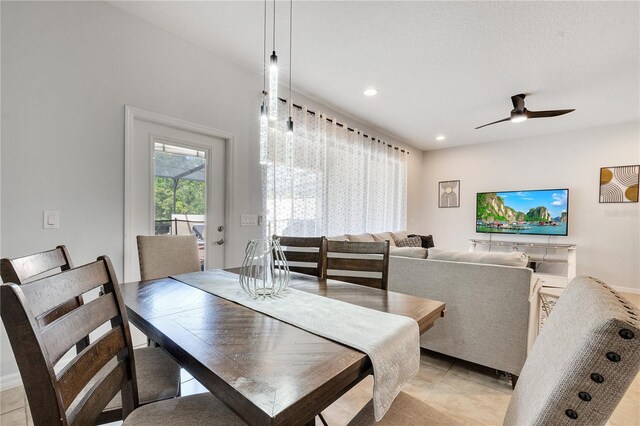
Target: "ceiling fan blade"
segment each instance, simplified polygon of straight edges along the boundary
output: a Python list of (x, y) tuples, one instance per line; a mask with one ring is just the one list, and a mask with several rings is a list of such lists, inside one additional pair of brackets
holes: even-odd
[(524, 100), (526, 95), (524, 94), (519, 94), (511, 97), (512, 102), (514, 109), (519, 110), (523, 110), (524, 108)]
[(553, 117), (563, 115), (575, 111), (575, 109), (566, 109), (562, 110), (556, 110), (538, 111), (534, 111), (526, 110), (527, 118), (540, 118)]
[(487, 126), (502, 122), (511, 120), (510, 119), (510, 117), (503, 119), (486, 124), (475, 128), (475, 129), (479, 129)]

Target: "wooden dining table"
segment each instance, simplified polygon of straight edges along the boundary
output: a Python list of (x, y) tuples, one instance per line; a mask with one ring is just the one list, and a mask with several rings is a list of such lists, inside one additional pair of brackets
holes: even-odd
[[(121, 286), (129, 320), (152, 340), (156, 342), (196, 379), (229, 407), (249, 425), (279, 425), (312, 424), (317, 415), (372, 372), (372, 364), (368, 356), (362, 352), (319, 336), (171, 278), (164, 278), (150, 281), (125, 283)], [(291, 288), (389, 313), (407, 316), (417, 321), (421, 334), (430, 328), (438, 318), (444, 314), (445, 304), (441, 302), (292, 272), (290, 282)]]

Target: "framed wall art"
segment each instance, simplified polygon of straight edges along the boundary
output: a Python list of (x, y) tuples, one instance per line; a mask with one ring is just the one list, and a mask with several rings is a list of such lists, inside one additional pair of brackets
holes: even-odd
[(449, 208), (460, 207), (460, 180), (451, 180), (449, 181), (443, 181), (439, 182), (439, 208)]
[(625, 166), (604, 167), (600, 169), (600, 178), (599, 203), (634, 203), (638, 202), (639, 188), (639, 179), (640, 165), (629, 165)]

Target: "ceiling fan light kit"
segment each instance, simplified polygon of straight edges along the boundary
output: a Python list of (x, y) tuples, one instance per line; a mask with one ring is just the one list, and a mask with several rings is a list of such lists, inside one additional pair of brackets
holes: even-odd
[(532, 118), (545, 118), (559, 116), (575, 111), (575, 109), (554, 110), (538, 111), (531, 111), (526, 109), (524, 105), (525, 94), (519, 94), (511, 97), (512, 103), (514, 108), (511, 112), (510, 117), (476, 127), (475, 129), (479, 129), (484, 127), (502, 122), (509, 121), (516, 123), (522, 122)]
[(522, 111), (518, 111), (514, 110), (511, 113), (510, 121), (514, 123), (517, 123), (522, 122), (527, 120), (526, 109)]

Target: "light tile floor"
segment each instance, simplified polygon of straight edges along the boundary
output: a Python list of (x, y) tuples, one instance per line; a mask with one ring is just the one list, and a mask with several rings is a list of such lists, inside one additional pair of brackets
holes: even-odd
[[(405, 386), (404, 391), (423, 401), (464, 425), (501, 425), (512, 393), (510, 381), (497, 375), (494, 370), (431, 352), (422, 351), (420, 373)], [(323, 414), (329, 425), (345, 425), (366, 403), (372, 396), (373, 379), (368, 377), (332, 405)], [(23, 426), (32, 424), (29, 408), (22, 386), (0, 392), (1, 417), (0, 426)], [(609, 426), (640, 426), (640, 375), (638, 375), (607, 424)], [(206, 388), (183, 370), (182, 381), (182, 395), (206, 392)], [(635, 305), (640, 306), (640, 295), (626, 295)], [(108, 426), (115, 426), (121, 423), (113, 423)], [(316, 419), (316, 425), (321, 425), (320, 421)]]

